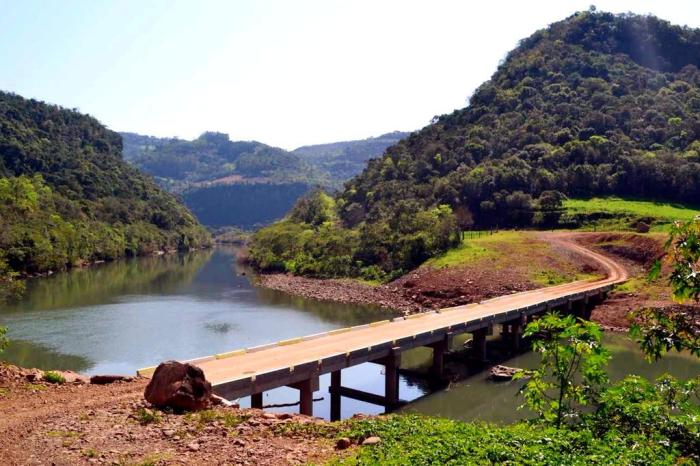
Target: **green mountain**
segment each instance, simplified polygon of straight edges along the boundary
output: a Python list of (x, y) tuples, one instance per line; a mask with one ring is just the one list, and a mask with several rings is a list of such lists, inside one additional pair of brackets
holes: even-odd
[(406, 137), (411, 133), (395, 131), (377, 137), (373, 137), (362, 140), (356, 140), (306, 146), (295, 149), (293, 153), (299, 155), (306, 161), (321, 170), (327, 173), (331, 181), (340, 184), (357, 175), (364, 169), (368, 160), (379, 157), (383, 154), (386, 148), (397, 143), (402, 139)]
[(0, 91), (0, 281), (7, 282), (10, 275), (39, 273), (66, 268), (87, 261), (111, 259), (127, 255), (147, 254), (164, 249), (187, 249), (208, 243), (209, 236), (187, 209), (172, 196), (162, 190), (149, 178), (122, 160), (122, 140), (119, 134), (107, 129), (92, 117), (61, 107)]
[(368, 159), (380, 156), (386, 147), (400, 140), (406, 133), (391, 133), (375, 138), (303, 147), (290, 152), (254, 141), (231, 141), (225, 133), (206, 132), (196, 139), (189, 141), (172, 138), (159, 138), (131, 133), (122, 133), (125, 159), (154, 178), (159, 184), (172, 192), (180, 194), (187, 205), (202, 223), (212, 227), (233, 226), (249, 229), (270, 223), (283, 217), (299, 198), (316, 186), (331, 190), (342, 188), (343, 182), (360, 172)]
[[(386, 273), (409, 269), (456, 243), (457, 231), (465, 228), (559, 226), (563, 198), (611, 195), (698, 204), (700, 195), (700, 30), (678, 27), (652, 16), (616, 15), (591, 11), (578, 13), (533, 34), (508, 55), (491, 79), (478, 88), (467, 107), (440, 118), (389, 148), (381, 158), (370, 161), (364, 172), (349, 182), (336, 200), (337, 222), (318, 224), (291, 220), (274, 226), (276, 235), (261, 231), (255, 250), (260, 267), (328, 276), (377, 272), (372, 266)], [(308, 230), (342, 236), (345, 246), (334, 249)], [(321, 257), (315, 252), (327, 247), (336, 257)]]

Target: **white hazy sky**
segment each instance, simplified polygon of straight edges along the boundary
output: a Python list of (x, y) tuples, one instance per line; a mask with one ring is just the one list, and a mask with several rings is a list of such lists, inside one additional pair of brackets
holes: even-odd
[[(491, 76), (499, 62), (520, 40), (548, 24), (590, 7), (591, 0), (514, 1), (302, 0), (289, 1), (65, 0), (0, 0), (0, 89), (86, 111), (114, 130), (191, 139), (206, 130), (228, 132), (233, 139), (253, 139), (290, 149), (306, 144), (363, 138), (394, 130), (414, 130), (426, 125), (433, 116), (461, 108), (476, 87)], [(700, 27), (700, 0), (681, 1), (608, 0), (593, 2), (601, 11), (651, 13), (678, 24)]]

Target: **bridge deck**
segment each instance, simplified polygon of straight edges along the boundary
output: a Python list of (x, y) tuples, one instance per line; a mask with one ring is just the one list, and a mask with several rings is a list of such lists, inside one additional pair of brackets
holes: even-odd
[[(431, 344), (442, 340), (450, 334), (467, 332), (488, 327), (489, 325), (512, 321), (539, 312), (606, 292), (615, 284), (627, 279), (625, 270), (612, 260), (572, 243), (566, 245), (600, 263), (608, 272), (607, 278), (595, 281), (582, 281), (500, 297), (479, 303), (456, 307), (339, 330), (191, 360), (202, 369), (217, 393), (225, 397), (234, 398), (304, 381), (316, 376), (387, 356), (393, 352)], [(140, 375), (149, 376), (155, 368), (139, 370)]]

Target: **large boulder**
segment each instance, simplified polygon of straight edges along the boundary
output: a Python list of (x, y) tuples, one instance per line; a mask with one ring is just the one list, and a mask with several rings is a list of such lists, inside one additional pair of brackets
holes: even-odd
[(171, 408), (176, 411), (194, 411), (209, 408), (212, 391), (211, 384), (206, 380), (203, 372), (200, 368), (188, 363), (182, 363), (175, 361), (168, 361), (160, 364), (156, 369), (144, 393), (145, 399), (153, 405), (163, 408)]

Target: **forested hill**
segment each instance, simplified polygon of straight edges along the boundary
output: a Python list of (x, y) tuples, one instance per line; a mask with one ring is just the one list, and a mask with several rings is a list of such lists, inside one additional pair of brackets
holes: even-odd
[(585, 11), (536, 32), (508, 54), (491, 79), (477, 89), (467, 107), (436, 119), (433, 123), (386, 150), (383, 157), (370, 161), (364, 172), (348, 183), (337, 199), (335, 235), (344, 235), (344, 248), (336, 248), (337, 260), (331, 268), (327, 260), (315, 260), (314, 251), (320, 247), (303, 243), (313, 225), (301, 220), (310, 216), (298, 215), (274, 227), (290, 234), (275, 236), (288, 242), (282, 249), (262, 231), (256, 246), (260, 266), (320, 275), (353, 274), (374, 265), (387, 272), (410, 268), (456, 243), (453, 235), (458, 228), (501, 226), (557, 226), (563, 196), (611, 195), (699, 204), (700, 194), (700, 30), (679, 27), (654, 17)]
[(700, 31), (678, 27), (654, 17), (583, 12), (535, 33), (511, 52), (492, 78), (474, 93), (467, 108), (439, 118), (436, 122), (389, 149), (382, 159), (371, 162), (366, 170), (350, 184), (342, 196), (344, 219), (352, 223), (384, 216), (383, 212), (406, 208), (424, 208), (443, 203), (468, 208), (478, 225), (507, 225), (528, 224), (533, 219), (525, 213), (537, 207), (536, 199), (551, 190), (571, 196), (617, 195), (698, 203), (700, 194)]
[(148, 253), (168, 248), (184, 249), (201, 245), (209, 241), (209, 236), (188, 210), (174, 198), (155, 185), (152, 180), (122, 160), (122, 141), (120, 135), (107, 129), (92, 117), (77, 112), (5, 92), (0, 92), (0, 281), (10, 273), (32, 273), (58, 270), (85, 261)]
[(163, 186), (173, 191), (181, 191), (198, 186), (205, 182), (217, 184), (256, 183), (274, 183), (305, 182), (311, 184), (324, 184), (329, 181), (324, 175), (300, 157), (287, 151), (255, 141), (231, 141), (227, 134), (214, 132), (205, 132), (198, 138), (191, 141), (171, 138), (158, 138), (130, 133), (123, 133), (125, 148), (125, 157), (141, 170), (153, 176)]
[(342, 183), (361, 172), (368, 159), (381, 156), (384, 150), (409, 133), (390, 133), (374, 138), (303, 147), (290, 152), (254, 141), (232, 141), (226, 133), (207, 132), (191, 141), (174, 138), (160, 138), (132, 133), (121, 133), (124, 141), (124, 157), (135, 166), (154, 177), (159, 184), (172, 192), (180, 194), (187, 205), (202, 223), (212, 227), (233, 226), (249, 229), (270, 223), (282, 217), (300, 197), (314, 187), (335, 190), (342, 188)]
[(386, 148), (397, 143), (402, 139), (406, 137), (411, 133), (397, 131), (366, 139), (305, 146), (295, 149), (293, 153), (302, 156), (305, 161), (328, 173), (329, 178), (335, 182), (341, 183), (360, 173), (365, 167), (368, 160), (382, 156)]

